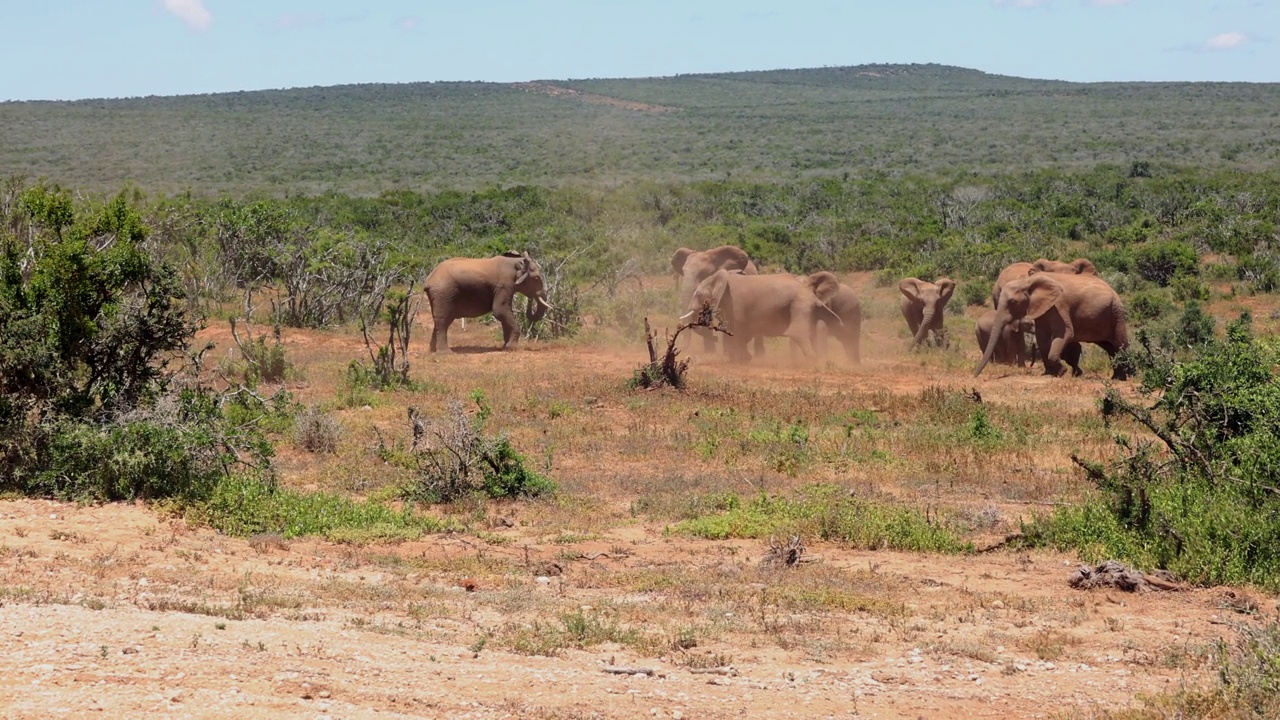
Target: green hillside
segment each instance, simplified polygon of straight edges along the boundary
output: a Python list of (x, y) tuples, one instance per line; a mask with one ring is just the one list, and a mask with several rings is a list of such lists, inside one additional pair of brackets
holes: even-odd
[(613, 80), (597, 79), (515, 84), (479, 83), (374, 84), (192, 96), (0, 104), (0, 174), (23, 173), (86, 189), (112, 190), (130, 182), (151, 191), (173, 192), (189, 188), (200, 194), (377, 193), (390, 189), (434, 190), (512, 184), (609, 186), (638, 179), (674, 180), (723, 179), (773, 181), (880, 171), (916, 173), (1001, 173), (1041, 167), (1064, 169), (1141, 161), (1249, 171), (1270, 167), (1280, 160), (1280, 84), (1152, 83), (1082, 84), (1006, 77), (939, 65), (870, 65), (866, 66)]

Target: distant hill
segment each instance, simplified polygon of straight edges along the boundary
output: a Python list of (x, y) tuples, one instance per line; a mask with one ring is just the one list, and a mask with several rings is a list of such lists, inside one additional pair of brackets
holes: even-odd
[(639, 79), (586, 79), (521, 83), (439, 83), (371, 84), (188, 96), (58, 102), (0, 102), (0, 174), (25, 173), (80, 187), (111, 190), (129, 181), (147, 190), (282, 194), (332, 191), (369, 195), (391, 189), (471, 188), (496, 184), (611, 184), (641, 179), (662, 181), (730, 177), (768, 179), (874, 172), (992, 172), (1040, 166), (1073, 167), (1140, 161), (1254, 169), (1280, 162), (1280, 84), (1210, 83), (1074, 83), (1017, 78), (940, 65), (865, 65), (849, 67), (687, 75)]

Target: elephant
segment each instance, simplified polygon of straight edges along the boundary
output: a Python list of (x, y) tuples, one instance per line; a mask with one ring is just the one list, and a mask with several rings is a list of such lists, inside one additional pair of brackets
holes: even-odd
[(816, 292), (833, 293), (838, 289), (839, 282), (828, 272), (831, 282), (796, 277), (789, 274), (750, 275), (737, 271), (719, 270), (701, 282), (694, 290), (683, 320), (695, 315), (705, 304), (719, 308), (728, 330), (734, 334), (726, 339), (726, 351), (732, 361), (739, 362), (749, 358), (747, 347), (749, 340), (771, 336), (784, 336), (790, 339), (793, 352), (799, 351), (806, 358), (813, 358), (817, 323), (824, 314), (839, 322)]
[(546, 300), (544, 279), (539, 264), (526, 253), (509, 252), (489, 258), (453, 258), (445, 260), (435, 267), (426, 279), (425, 289), (431, 308), (434, 325), (429, 348), (430, 352), (450, 352), (447, 332), (454, 319), (479, 317), (490, 312), (500, 323), (503, 330), (503, 350), (513, 346), (518, 342), (519, 331), (513, 309), (514, 294), (518, 292), (528, 297), (526, 317), (530, 322), (538, 322), (552, 306)]
[(999, 339), (1007, 324), (1025, 319), (1033, 320), (1045, 375), (1060, 375), (1064, 373), (1063, 361), (1071, 367), (1074, 375), (1081, 375), (1079, 360), (1081, 352), (1080, 343), (1089, 342), (1103, 348), (1113, 359), (1113, 380), (1127, 380), (1128, 370), (1125, 363), (1116, 361), (1115, 355), (1129, 346), (1126, 314), (1118, 294), (1098, 276), (1051, 273), (1035, 273), (1004, 286), (996, 310), (993, 329), (982, 358), (973, 374), (979, 375), (993, 356)]
[[(1024, 319), (1016, 322), (1011, 321), (1004, 326), (1004, 330), (996, 345), (992, 358), (993, 362), (1025, 367), (1028, 360), (1034, 365), (1035, 355), (1035, 347), (1029, 354), (1026, 346), (1025, 333), (1035, 333), (1034, 321)], [(975, 334), (980, 352), (985, 350), (995, 322), (996, 311), (992, 309), (978, 319), (975, 329)]]
[(1061, 273), (1066, 274), (1097, 275), (1096, 269), (1092, 262), (1085, 258), (1079, 258), (1069, 263), (1048, 260), (1041, 258), (1032, 264), (1032, 271)]
[(991, 292), (993, 309), (998, 306), (1001, 289), (1009, 283), (1027, 277), (1035, 267), (1031, 263), (1023, 262), (1016, 262), (1011, 264), (1002, 270), (994, 284)]
[(1001, 272), (992, 288), (992, 308), (998, 305), (1000, 293), (1003, 286), (1015, 280), (1023, 278), (1035, 272), (1049, 272), (1067, 274), (1081, 274), (1096, 275), (1096, 269), (1090, 261), (1084, 258), (1080, 258), (1070, 263), (1047, 260), (1042, 258), (1033, 263), (1021, 262), (1012, 263)]
[[(758, 275), (758, 269), (744, 250), (732, 245), (723, 245), (703, 251), (697, 251), (683, 247), (677, 249), (672, 256), (671, 265), (680, 293), (680, 308), (687, 309), (694, 291), (703, 280), (720, 270), (736, 270), (748, 275)], [(716, 347), (716, 339), (713, 333), (704, 329), (695, 330), (703, 339), (705, 352), (713, 352)], [(764, 351), (763, 338), (758, 338), (755, 347), (758, 354)]]
[(954, 292), (956, 285), (954, 281), (942, 277), (935, 284), (912, 277), (902, 280), (899, 284), (899, 289), (903, 296), (900, 300), (901, 311), (913, 335), (912, 348), (919, 346), (931, 331), (935, 343), (939, 343), (943, 340), (944, 309)]
[(724, 245), (703, 251), (697, 251), (683, 247), (677, 249), (672, 256), (671, 265), (678, 287), (682, 289), (680, 301), (682, 307), (687, 307), (691, 295), (699, 283), (720, 269), (740, 270), (749, 275), (758, 274), (758, 270), (745, 251), (733, 245)]
[[(834, 274), (824, 271), (808, 275), (808, 282), (818, 297), (824, 301), (830, 313), (819, 313), (819, 319), (825, 332), (820, 332), (817, 336), (815, 351), (818, 357), (826, 357), (826, 341), (828, 336), (836, 338), (845, 349), (846, 356), (851, 363), (856, 365), (860, 364), (860, 336), (862, 317), (861, 302), (853, 288), (840, 282)], [(833, 291), (829, 286), (830, 282), (836, 284)]]

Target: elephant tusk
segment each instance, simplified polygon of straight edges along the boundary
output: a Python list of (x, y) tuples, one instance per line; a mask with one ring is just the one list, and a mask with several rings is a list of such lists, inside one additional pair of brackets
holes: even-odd
[(537, 297), (537, 302), (543, 306), (549, 311), (555, 309), (550, 303), (540, 296)]
[(690, 311), (678, 318), (682, 321), (688, 319), (696, 314), (697, 311)]

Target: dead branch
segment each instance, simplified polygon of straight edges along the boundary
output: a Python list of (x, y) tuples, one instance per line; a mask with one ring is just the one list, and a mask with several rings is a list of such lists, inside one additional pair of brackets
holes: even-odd
[(677, 360), (681, 350), (677, 349), (678, 336), (684, 331), (697, 326), (732, 337), (732, 332), (725, 328), (716, 308), (708, 304), (704, 304), (697, 316), (690, 322), (678, 325), (675, 332), (668, 336), (666, 350), (660, 361), (655, 344), (656, 334), (651, 328), (647, 315), (644, 319), (646, 342), (649, 355), (649, 363), (637, 369), (633, 379), (635, 386), (650, 389), (668, 386), (681, 390), (685, 384), (684, 376), (689, 364), (689, 359)]
[(652, 676), (659, 675), (658, 670), (651, 668), (635, 668), (619, 666), (606, 666), (601, 669), (604, 673), (623, 675), (643, 675)]

